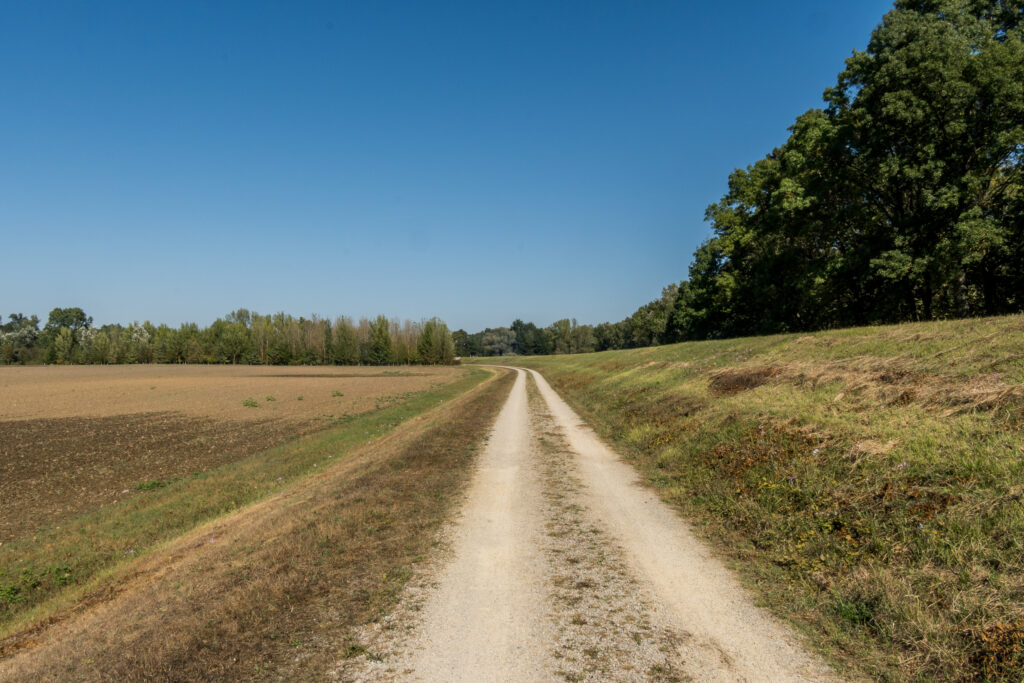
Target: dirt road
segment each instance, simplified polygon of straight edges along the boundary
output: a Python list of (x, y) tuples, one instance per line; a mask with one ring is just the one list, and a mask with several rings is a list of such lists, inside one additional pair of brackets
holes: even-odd
[(362, 635), (369, 655), (344, 661), (335, 673), (339, 680), (505, 681), (594, 680), (816, 681), (836, 679), (830, 668), (802, 649), (793, 633), (754, 605), (731, 573), (698, 542), (677, 514), (640, 483), (633, 469), (619, 460), (555, 393), (540, 375), (517, 370), (519, 376), (493, 430), (459, 518), (450, 533), (448, 557), (432, 575), (429, 569), (414, 581), (405, 605), (380, 628)]

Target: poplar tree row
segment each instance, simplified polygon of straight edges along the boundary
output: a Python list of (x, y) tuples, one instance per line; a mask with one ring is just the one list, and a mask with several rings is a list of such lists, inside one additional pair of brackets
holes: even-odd
[(341, 317), (331, 320), (315, 316), (298, 318), (282, 313), (264, 316), (241, 308), (203, 328), (190, 322), (175, 328), (150, 323), (114, 324), (95, 327), (81, 308), (58, 308), (53, 310), (41, 330), (38, 317), (12, 314), (6, 322), (0, 321), (0, 363), (67, 363), (90, 364), (155, 363), (306, 365), (327, 365), (450, 364), (456, 362), (452, 336), (445, 323), (435, 318), (421, 322), (401, 321), (380, 316), (374, 319)]

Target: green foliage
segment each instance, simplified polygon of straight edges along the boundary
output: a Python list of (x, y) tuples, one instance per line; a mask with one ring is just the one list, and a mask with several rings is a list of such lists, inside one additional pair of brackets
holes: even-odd
[(67, 327), (61, 327), (56, 332), (51, 349), (51, 355), (53, 360), (58, 363), (64, 363), (70, 361), (72, 349), (74, 344), (74, 336), (72, 330)]
[(82, 351), (81, 362), (92, 364), (104, 364), (108, 362), (111, 349), (111, 342), (110, 338), (105, 331), (92, 328), (80, 331), (80, 346)]
[(436, 318), (432, 318), (423, 324), (417, 347), (420, 362), (424, 364), (450, 364), (454, 362), (455, 350), (452, 336), (445, 323)]
[(899, 2), (874, 31), (867, 51), (855, 53), (825, 96), (826, 108), (810, 110), (796, 120), (787, 143), (756, 163), (731, 175), (727, 194), (706, 212), (716, 234), (694, 254), (685, 298), (679, 298), (669, 328), (671, 339), (698, 339), (907, 320), (991, 314), (1020, 310), (1024, 304), (1024, 215), (1021, 202), (1024, 147), (1024, 44), (1020, 7), (1006, 2), (938, 0), (930, 2)]
[(248, 330), (244, 325), (238, 322), (230, 322), (217, 320), (211, 328), (211, 332), (217, 337), (218, 357), (231, 364), (236, 364), (245, 358), (250, 348), (250, 342)]
[(385, 316), (381, 315), (369, 323), (369, 340), (367, 345), (366, 362), (372, 365), (385, 365), (394, 362), (394, 355), (389, 321)]
[(260, 405), (256, 400), (251, 398), (247, 398), (242, 401), (242, 405), (245, 407), (256, 408)]
[(78, 308), (58, 309), (52, 311), (47, 327), (40, 332), (38, 317), (12, 314), (6, 323), (0, 324), (0, 363), (54, 362), (99, 364), (114, 363), (159, 363), (302, 364), (309, 365), (332, 364), (356, 365), (360, 363), (386, 364), (423, 362), (420, 346), (429, 353), (429, 363), (449, 364), (455, 361), (453, 336), (443, 321), (433, 318), (423, 323), (390, 321), (382, 315), (372, 321), (362, 319), (356, 327), (351, 318), (339, 317), (334, 323), (315, 316), (298, 318), (282, 313), (263, 315), (241, 308), (203, 328), (193, 323), (186, 323), (175, 329), (163, 324), (155, 326), (149, 322), (93, 327), (91, 318)]
[(459, 329), (452, 334), (455, 352), (457, 357), (479, 356), (483, 355), (482, 342), (483, 332), (470, 335), (465, 330)]
[(481, 344), (483, 354), (489, 356), (501, 356), (513, 354), (515, 349), (516, 334), (506, 326), (494, 329), (489, 329), (484, 332), (482, 337)]
[(355, 329), (350, 318), (343, 317), (338, 319), (332, 329), (332, 338), (331, 345), (333, 363), (344, 365), (355, 365), (359, 363), (359, 344)]
[(44, 329), (46, 331), (56, 331), (62, 328), (68, 328), (74, 331), (92, 326), (92, 318), (86, 315), (82, 309), (78, 307), (72, 308), (55, 308), (50, 312), (47, 324)]
[(40, 335), (38, 317), (33, 315), (28, 317), (20, 313), (14, 313), (9, 316), (8, 322), (0, 325), (0, 363), (6, 364), (32, 362), (37, 352), (37, 341)]

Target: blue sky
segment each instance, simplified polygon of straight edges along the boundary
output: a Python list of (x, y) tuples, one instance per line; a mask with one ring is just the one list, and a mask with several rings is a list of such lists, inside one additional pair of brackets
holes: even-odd
[(207, 322), (238, 307), (299, 315), (386, 315), (415, 319), (436, 315), (470, 331), (507, 324), (517, 317), (544, 325), (565, 316), (589, 323), (621, 319), (685, 276), (694, 248), (710, 234), (703, 210), (725, 192), (729, 171), (753, 162), (784, 141), (793, 118), (819, 103), (852, 49), (862, 49), (891, 2), (614, 2), (246, 2), (102, 3), (14, 1), (0, 4), (0, 312), (46, 313), (55, 306), (81, 306), (99, 322)]

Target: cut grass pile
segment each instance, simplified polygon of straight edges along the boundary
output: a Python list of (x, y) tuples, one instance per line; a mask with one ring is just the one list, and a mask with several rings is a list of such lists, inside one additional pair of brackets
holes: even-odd
[[(281, 490), (293, 481), (319, 471), (341, 460), (348, 452), (393, 430), (396, 426), (470, 390), (491, 374), (475, 369), (458, 380), (430, 390), (403, 396), (401, 401), (391, 401), (379, 410), (349, 416), (335, 427), (287, 442), (280, 446), (205, 472), (171, 481), (143, 483), (145, 494), (133, 496), (123, 501), (77, 517), (62, 524), (0, 546), (0, 639), (39, 621), (79, 599), (88, 590), (96, 588), (96, 581), (121, 565), (132, 562), (153, 548), (207, 521), (250, 504)], [(6, 649), (0, 640), (0, 656)]]
[(705, 342), (573, 356), (502, 359), (541, 370), (553, 386), (730, 558), (767, 605), (806, 632), (841, 669), (885, 680), (1021, 680), (1024, 668), (1024, 317), (1013, 316)]

